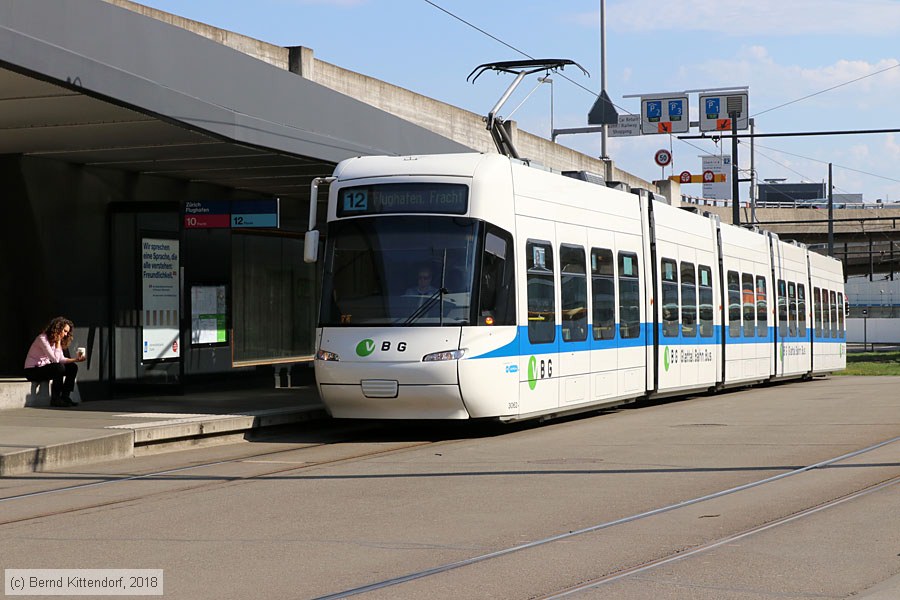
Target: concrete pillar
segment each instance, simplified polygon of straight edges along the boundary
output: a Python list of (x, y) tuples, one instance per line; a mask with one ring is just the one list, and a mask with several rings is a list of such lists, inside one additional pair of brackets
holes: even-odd
[(300, 46), (288, 47), (289, 55), (289, 71), (309, 80), (314, 80), (314, 53), (313, 49)]
[(682, 206), (680, 184), (681, 183), (667, 179), (654, 181), (652, 182), (656, 187), (658, 192), (667, 198), (671, 206), (678, 208)]

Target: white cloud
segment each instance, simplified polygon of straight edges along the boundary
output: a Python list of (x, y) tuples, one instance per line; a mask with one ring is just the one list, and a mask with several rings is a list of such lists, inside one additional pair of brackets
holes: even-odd
[[(607, 3), (606, 27), (628, 32), (678, 31), (685, 32), (712, 31), (732, 35), (764, 35), (785, 36), (822, 34), (884, 36), (900, 33), (900, 3), (895, 0), (779, 0), (733, 0), (728, 3), (714, 0), (684, 0), (680, 2), (663, 3), (656, 0), (615, 0)], [(599, 20), (597, 12), (572, 15), (566, 20), (588, 27), (596, 27)]]
[[(811, 68), (790, 64), (779, 64), (761, 45), (743, 48), (733, 59), (716, 59), (684, 68), (684, 72), (691, 72), (698, 80), (710, 85), (750, 85), (751, 113), (756, 114), (786, 103), (791, 103), (810, 112), (814, 109), (835, 108), (843, 110), (849, 121), (863, 113), (874, 110), (881, 106), (893, 105), (900, 90), (900, 59), (885, 58), (872, 62), (860, 60), (839, 60), (832, 64)], [(842, 128), (848, 124), (832, 124)]]

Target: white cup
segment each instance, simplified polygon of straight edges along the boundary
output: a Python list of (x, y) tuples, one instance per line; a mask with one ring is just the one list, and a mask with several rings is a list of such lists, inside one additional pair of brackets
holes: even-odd
[(84, 357), (86, 353), (86, 348), (82, 347), (78, 347), (76, 351), (76, 355), (79, 359)]

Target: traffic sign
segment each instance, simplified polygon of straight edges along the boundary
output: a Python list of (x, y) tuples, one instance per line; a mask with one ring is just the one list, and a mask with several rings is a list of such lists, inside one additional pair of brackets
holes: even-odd
[(669, 150), (663, 149), (659, 149), (655, 154), (654, 161), (655, 159), (656, 164), (662, 167), (668, 166), (672, 160), (672, 156)]
[(685, 95), (669, 97), (654, 96), (641, 99), (641, 129), (643, 134), (674, 133), (688, 133), (690, 120), (688, 99)]
[(730, 93), (723, 92), (703, 94), (699, 95), (699, 109), (700, 115), (699, 126), (701, 132), (712, 131), (728, 131), (732, 130), (731, 116), (737, 113), (737, 130), (745, 130), (749, 128), (748, 107), (748, 93), (744, 91)]
[(704, 172), (702, 175), (695, 174), (685, 171), (678, 175), (673, 175), (668, 177), (669, 180), (678, 182), (682, 184), (695, 183), (703, 183), (726, 182), (726, 174), (715, 174), (709, 171)]
[(641, 135), (641, 116), (632, 114), (620, 114), (618, 117), (618, 124), (608, 127), (608, 133), (609, 137), (618, 137), (637, 136)]

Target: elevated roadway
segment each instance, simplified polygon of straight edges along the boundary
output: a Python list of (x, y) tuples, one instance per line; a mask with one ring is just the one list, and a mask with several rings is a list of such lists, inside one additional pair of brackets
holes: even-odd
[[(880, 209), (834, 209), (834, 256), (844, 262), (846, 275), (859, 275), (873, 273), (885, 273), (900, 270), (900, 208), (884, 208)], [(797, 208), (757, 208), (755, 212), (756, 220), (752, 221), (751, 208), (744, 206), (741, 210), (741, 223), (755, 222), (761, 228), (777, 233), (781, 239), (794, 240), (811, 246), (819, 252), (827, 253), (828, 235), (828, 211), (823, 209)], [(723, 222), (732, 223), (732, 208), (728, 206), (697, 205), (699, 209), (717, 214)]]

